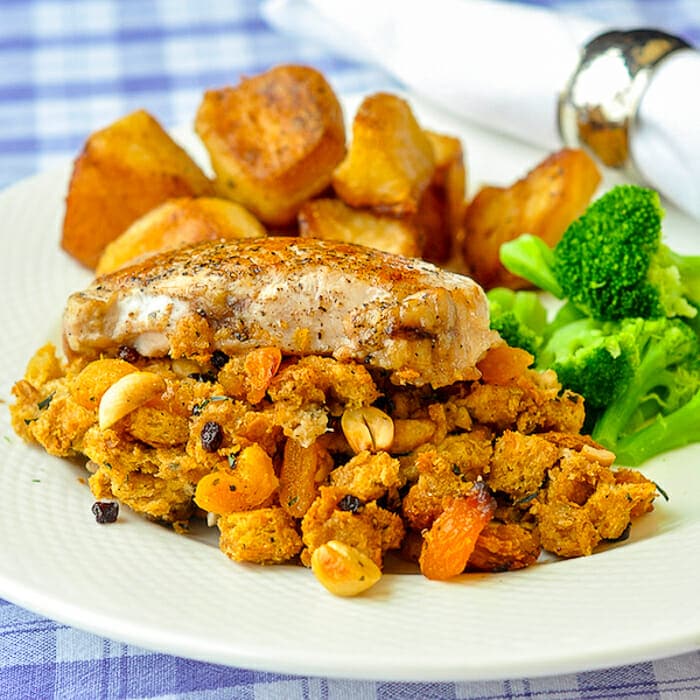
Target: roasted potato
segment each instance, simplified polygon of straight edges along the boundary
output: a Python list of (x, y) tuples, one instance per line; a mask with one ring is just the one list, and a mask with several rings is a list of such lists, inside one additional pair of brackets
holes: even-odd
[(135, 220), (159, 204), (173, 197), (206, 195), (214, 193), (212, 183), (190, 157), (164, 130), (154, 117), (143, 110), (139, 110), (92, 134), (75, 162), (68, 190), (62, 234), (62, 248), (89, 268), (94, 268), (105, 246), (125, 230)]
[(267, 231), (254, 216), (240, 205), (227, 200), (211, 197), (181, 198), (168, 201), (152, 210), (136, 221), (123, 233), (106, 247), (97, 264), (96, 274), (106, 274), (122, 267), (131, 262), (155, 253), (209, 240), (264, 237)]
[(345, 128), (341, 106), (331, 87), (320, 73), (309, 67), (289, 65), (277, 67), (253, 78), (243, 80), (239, 85), (206, 92), (196, 115), (195, 128), (208, 150), (216, 177), (217, 187), (222, 195), (247, 206), (263, 223), (274, 226), (285, 226), (294, 220), (302, 203), (325, 189), (330, 184), (332, 172), (345, 155)]
[(302, 206), (299, 215), (300, 236), (354, 243), (405, 256), (419, 256), (422, 250), (421, 233), (411, 219), (382, 216), (367, 210), (354, 209), (344, 204), (341, 200), (324, 198), (309, 201)]
[(551, 246), (556, 244), (570, 223), (580, 215), (587, 206), (599, 184), (601, 176), (596, 164), (582, 149), (562, 149), (546, 158), (525, 176), (509, 187), (483, 187), (468, 205), (464, 221), (464, 254), (466, 263), (475, 279), (484, 287), (507, 286), (515, 289), (528, 287), (528, 283), (505, 270), (499, 259), (500, 245), (525, 232), (541, 237)]
[(465, 203), (466, 173), (462, 144), (458, 138), (429, 131), (424, 131), (431, 144), (435, 161), (435, 173), (420, 203), (416, 218), (416, 223), (423, 233), (423, 244), (422, 256), (426, 259), (438, 264), (448, 264), (462, 244)]
[(346, 157), (333, 174), (333, 187), (340, 198), (351, 206), (372, 208), (379, 213), (398, 216), (415, 214), (418, 210), (420, 201), (432, 178), (435, 170), (435, 160), (431, 142), (416, 120), (408, 103), (399, 97), (385, 93), (380, 93), (367, 97), (361, 104), (354, 118), (352, 129), (352, 142)]
[(435, 163), (435, 173), (419, 207), (418, 220), (425, 233), (423, 256), (432, 262), (443, 264), (449, 262), (455, 252), (462, 243), (466, 192), (466, 170), (462, 145), (459, 138), (426, 130), (425, 133), (432, 146)]

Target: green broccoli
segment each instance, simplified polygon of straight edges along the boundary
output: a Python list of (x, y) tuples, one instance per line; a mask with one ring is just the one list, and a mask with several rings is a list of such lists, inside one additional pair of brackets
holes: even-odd
[(678, 319), (648, 319), (634, 318), (603, 322), (581, 315), (572, 306), (564, 305), (543, 333), (544, 341), (537, 354), (537, 369), (555, 369), (561, 385), (582, 395), (585, 399), (586, 421), (584, 428), (597, 441), (617, 454), (619, 462), (632, 467), (659, 453), (700, 440), (700, 340), (689, 325)]
[(596, 415), (618, 397), (627, 387), (632, 380), (637, 359), (631, 335), (617, 324), (611, 322), (603, 323), (590, 318), (581, 318), (559, 326), (549, 336), (537, 358), (537, 367), (541, 369), (550, 368), (555, 370), (562, 385), (584, 396), (588, 419), (594, 421)]
[(621, 437), (616, 446), (616, 452), (617, 458), (620, 462), (629, 466), (637, 466), (660, 453), (696, 442), (700, 442), (700, 389), (698, 389), (689, 401), (681, 405), (674, 411), (668, 414), (657, 414), (652, 421), (632, 434)]
[(502, 244), (499, 250), (500, 261), (508, 270), (530, 282), (536, 287), (549, 293), (559, 299), (564, 298), (564, 292), (554, 273), (555, 257), (555, 251), (540, 237), (527, 233), (523, 233), (518, 237)]
[(535, 292), (527, 291), (515, 291), (501, 287), (491, 289), (487, 293), (490, 311), (490, 324), (492, 329), (498, 332), (508, 345), (524, 349), (536, 357), (543, 340), (543, 335), (547, 322), (547, 312), (539, 297)]
[[(699, 415), (695, 409), (695, 424), (691, 429), (693, 409), (698, 405), (697, 393), (700, 389), (700, 340), (688, 325), (677, 319), (634, 319), (621, 320), (619, 328), (621, 347), (631, 360), (633, 370), (628, 381), (617, 386), (616, 393), (597, 417), (592, 432), (592, 438), (617, 453), (619, 461), (634, 466), (653, 455), (700, 439)], [(646, 446), (644, 441), (651, 431), (654, 443)]]
[(527, 233), (501, 246), (501, 261), (507, 269), (561, 299), (566, 299), (590, 317), (600, 320), (616, 320), (633, 317), (653, 318), (681, 316), (691, 318), (697, 315), (697, 308), (700, 304), (700, 256), (683, 256), (673, 251), (662, 242), (661, 222), (663, 215), (658, 192), (635, 185), (621, 185), (615, 187), (591, 204), (583, 215), (569, 226), (553, 250), (538, 238)]

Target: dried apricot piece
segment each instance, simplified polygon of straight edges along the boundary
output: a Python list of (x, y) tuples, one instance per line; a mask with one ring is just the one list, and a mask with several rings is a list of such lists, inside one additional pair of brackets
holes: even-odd
[(512, 383), (525, 373), (529, 366), (533, 364), (534, 358), (530, 353), (520, 348), (516, 348), (505, 345), (500, 345), (490, 348), (486, 355), (476, 364), (482, 375), (483, 381), (488, 384), (501, 385), (507, 385)]
[(446, 580), (463, 572), (481, 531), (491, 519), (497, 505), (484, 484), (478, 482), (466, 496), (446, 499), (444, 510), (435, 520), (429, 531), (425, 534), (419, 561), (421, 573), (428, 578), (434, 580)]
[(200, 479), (197, 485), (194, 500), (203, 510), (221, 515), (253, 509), (264, 503), (278, 487), (278, 482), (271, 459), (258, 444), (254, 443), (242, 450), (235, 460), (233, 468), (211, 472)]
[(75, 378), (70, 387), (71, 397), (80, 405), (88, 409), (97, 409), (104, 393), (123, 376), (138, 371), (134, 365), (121, 359), (111, 358), (104, 358), (88, 363)]
[(251, 404), (255, 404), (263, 399), (272, 379), (277, 372), (281, 362), (281, 351), (274, 347), (254, 349), (245, 357), (244, 370), (248, 380), (248, 389), (246, 397)]
[(298, 518), (302, 518), (317, 495), (316, 474), (319, 467), (319, 448), (315, 442), (306, 448), (296, 440), (290, 437), (285, 444), (280, 475), (279, 498), (281, 507), (292, 516)]

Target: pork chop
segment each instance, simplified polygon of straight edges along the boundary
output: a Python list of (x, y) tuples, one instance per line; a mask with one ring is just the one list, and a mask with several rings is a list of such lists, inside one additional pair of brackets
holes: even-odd
[(480, 376), (475, 364), (499, 337), (489, 329), (488, 306), (484, 292), (471, 278), (439, 269), (425, 261), (395, 256), (359, 246), (311, 239), (272, 237), (264, 239), (207, 243), (158, 255), (140, 263), (96, 279), (87, 289), (70, 296), (64, 316), (64, 340), (67, 354), (91, 356), (114, 353), (119, 346), (128, 345), (147, 357), (169, 356), (207, 359), (216, 348), (230, 354), (262, 346), (276, 346), (289, 355), (326, 355), (389, 371), (395, 383), (438, 387)]

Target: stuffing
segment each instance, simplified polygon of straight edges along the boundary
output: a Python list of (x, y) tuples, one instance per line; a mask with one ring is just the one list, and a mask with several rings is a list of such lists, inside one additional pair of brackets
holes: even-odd
[(301, 555), (302, 562), (306, 565), (310, 564), (311, 556), (316, 548), (332, 540), (338, 540), (355, 547), (381, 567), (384, 554), (387, 550), (399, 548), (404, 535), (404, 525), (399, 515), (383, 508), (374, 501), (366, 503), (334, 486), (325, 486), (320, 489), (319, 495), (302, 520), (302, 536), (305, 547)]
[(478, 537), (474, 550), (468, 561), (469, 570), (486, 571), (508, 571), (524, 568), (533, 564), (537, 561), (542, 550), (538, 530), (519, 523), (506, 523), (493, 520), (487, 524)]
[(284, 427), (285, 436), (293, 437), (307, 446), (327, 430), (329, 416), (341, 414), (344, 407), (368, 405), (378, 399), (379, 393), (371, 376), (365, 367), (352, 363), (341, 363), (331, 358), (308, 356), (281, 368), (270, 384), (268, 392), (273, 403), (276, 421)]
[(508, 429), (496, 439), (493, 454), (487, 476), (487, 482), (494, 491), (502, 492), (516, 501), (537, 492), (540, 488), (548, 471), (559, 459), (560, 451), (558, 447), (539, 435), (525, 435)]
[(298, 554), (302, 546), (301, 538), (297, 530), (294, 519), (279, 507), (270, 507), (230, 513), (218, 519), (217, 523), (220, 533), (219, 548), (230, 558), (235, 561), (248, 562), (260, 564), (278, 564), (288, 561)]
[(624, 537), (633, 517), (649, 510), (656, 493), (656, 485), (639, 473), (628, 470), (617, 472), (591, 459), (582, 452), (566, 450), (557, 466), (549, 470), (548, 482), (534, 501), (532, 511), (536, 518), (543, 546), (547, 550), (564, 557), (572, 557), (591, 554), (596, 546), (605, 540), (613, 541)]
[(443, 509), (443, 502), (446, 497), (455, 497), (467, 494), (473, 488), (473, 483), (461, 470), (459, 466), (451, 461), (445, 454), (435, 450), (424, 450), (417, 456), (416, 461), (418, 472), (418, 479), (409, 489), (402, 502), (402, 513), (406, 522), (411, 528), (420, 531), (431, 526), (435, 519), (439, 516)]
[(580, 397), (563, 390), (551, 372), (532, 372), (522, 351), (490, 351), (482, 363), (482, 378), (438, 388), (394, 384), (386, 372), (353, 362), (318, 356), (284, 357), (277, 348), (263, 347), (231, 355), (220, 352), (196, 358), (145, 358), (126, 346), (116, 356), (60, 361), (53, 346), (41, 347), (13, 389), (12, 422), (18, 434), (56, 456), (83, 456), (91, 473), (88, 483), (97, 500), (117, 499), (137, 512), (186, 532), (192, 518), (217, 516), (221, 550), (232, 560), (268, 564), (298, 559), (304, 566), (341, 546), (381, 567), (389, 550), (417, 564), (426, 576), (440, 579), (466, 570), (503, 571), (533, 565), (543, 550), (565, 557), (588, 555), (601, 543), (626, 537), (631, 520), (653, 509), (657, 487), (639, 472), (614, 467), (615, 455), (581, 433), (585, 411)]

